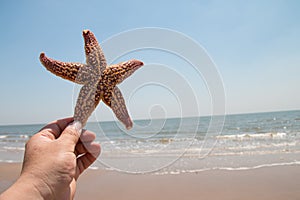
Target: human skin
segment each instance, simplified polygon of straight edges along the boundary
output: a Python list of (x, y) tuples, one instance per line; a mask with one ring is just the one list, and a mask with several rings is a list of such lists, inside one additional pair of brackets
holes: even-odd
[(76, 187), (76, 183), (81, 173), (87, 168), (96, 160), (100, 153), (100, 145), (93, 142), (96, 136), (92, 132), (85, 130), (81, 131), (81, 124), (77, 122), (73, 122), (73, 118), (65, 118), (50, 123), (43, 128), (26, 143), (24, 158), (21, 174), (15, 183), (3, 193), (0, 196), (0, 200), (11, 199), (73, 199), (75, 194)]

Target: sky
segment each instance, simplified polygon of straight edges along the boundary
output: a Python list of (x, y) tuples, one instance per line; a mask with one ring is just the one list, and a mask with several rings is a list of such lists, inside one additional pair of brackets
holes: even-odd
[[(84, 62), (82, 30), (89, 29), (93, 31), (100, 43), (119, 33), (134, 29), (148, 27), (158, 27), (179, 32), (189, 37), (203, 47), (215, 64), (222, 79), (225, 90), (227, 114), (289, 110), (300, 110), (300, 36), (300, 2), (295, 0), (278, 1), (274, 0), (254, 1), (198, 1), (194, 0), (180, 1), (159, 0), (145, 1), (136, 0), (118, 1), (41, 1), (33, 0), (31, 1), (0, 1), (0, 8), (0, 55), (1, 59), (0, 84), (1, 97), (0, 112), (0, 125), (18, 124), (44, 123), (72, 115), (77, 93), (80, 87), (72, 83), (57, 77), (45, 70), (39, 61), (39, 54), (43, 52), (55, 59), (65, 61)], [(144, 61), (145, 66), (120, 85), (130, 113), (133, 119), (187, 116), (194, 116), (198, 114), (194, 109), (197, 103), (202, 115), (210, 114), (211, 103), (205, 80), (194, 74), (192, 70), (187, 70), (189, 66), (177, 57), (158, 51), (145, 50), (131, 55)], [(151, 77), (160, 77), (160, 80), (169, 80), (173, 82), (178, 79), (169, 74), (172, 70), (183, 74), (183, 80), (178, 81), (178, 94), (170, 92), (167, 84), (165, 88), (156, 84), (151, 84), (137, 90), (132, 91), (133, 85), (141, 80), (147, 80), (151, 82)], [(115, 119), (111, 111), (101, 103), (90, 120), (98, 120), (103, 121)], [(188, 82), (195, 96), (195, 102), (191, 100), (190, 106), (181, 106), (189, 104), (189, 94), (182, 93), (184, 82)], [(163, 63), (160, 69), (157, 63)]]

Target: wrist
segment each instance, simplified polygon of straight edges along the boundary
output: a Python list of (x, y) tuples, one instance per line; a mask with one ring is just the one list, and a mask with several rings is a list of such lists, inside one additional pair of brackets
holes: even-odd
[(22, 173), (17, 182), (21, 188), (27, 192), (31, 192), (31, 194), (35, 196), (36, 199), (51, 199), (52, 195), (52, 191), (48, 184), (47, 184), (45, 180), (42, 179), (37, 177), (33, 174), (29, 173)]
[(21, 175), (14, 184), (3, 193), (1, 194), (0, 198), (1, 200), (10, 199), (22, 199), (26, 200), (33, 199), (40, 200), (47, 199), (51, 196), (51, 192), (49, 190), (48, 186), (46, 186), (46, 184), (29, 174), (21, 174)]

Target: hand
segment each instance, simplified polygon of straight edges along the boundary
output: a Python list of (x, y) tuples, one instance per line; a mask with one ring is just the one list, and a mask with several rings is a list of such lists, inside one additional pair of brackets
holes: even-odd
[(74, 197), (76, 188), (76, 182), (80, 174), (94, 162), (100, 153), (100, 145), (92, 142), (95, 138), (95, 134), (89, 131), (83, 131), (80, 137), (81, 129), (81, 125), (79, 122), (70, 124), (73, 120), (73, 118), (67, 118), (55, 121), (47, 125), (31, 138), (26, 145), (22, 171), (20, 176), (16, 183), (12, 186), (4, 193), (0, 197), (10, 199), (20, 197), (23, 199), (47, 199), (71, 199)]

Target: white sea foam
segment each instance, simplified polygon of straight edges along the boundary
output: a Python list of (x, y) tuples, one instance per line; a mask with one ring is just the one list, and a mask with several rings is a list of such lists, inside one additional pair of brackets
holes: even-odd
[(93, 170), (98, 170), (99, 168), (100, 167), (91, 166), (87, 168)]
[(222, 139), (237, 140), (241, 140), (258, 139), (266, 139), (270, 138), (273, 139), (280, 139), (285, 138), (287, 134), (283, 132), (280, 132), (276, 133), (263, 133), (247, 134), (243, 134), (227, 135), (223, 135), (217, 136), (216, 135), (217, 139)]
[(4, 146), (3, 149), (10, 150), (23, 151), (25, 150), (25, 147), (12, 147)]
[(0, 163), (19, 163), (19, 161), (11, 160), (0, 160)]
[(259, 148), (264, 148), (281, 147), (292, 147), (297, 145), (297, 142), (293, 141), (294, 142), (288, 142), (272, 143), (266, 143), (252, 144), (246, 144), (242, 146), (243, 145), (237, 146), (224, 146), (224, 149), (231, 150), (257, 150)]
[(294, 161), (292, 162), (276, 163), (267, 164), (263, 164), (251, 167), (236, 167), (238, 168), (227, 167), (221, 168), (223, 167), (217, 168), (214, 169), (216, 170), (227, 170), (231, 171), (238, 170), (247, 170), (263, 168), (269, 167), (282, 166), (287, 166), (300, 165), (300, 161)]
[(291, 162), (277, 163), (267, 164), (263, 164), (250, 167), (215, 167), (211, 168), (195, 169), (189, 170), (185, 169), (181, 170), (178, 169), (169, 171), (159, 171), (154, 173), (154, 175), (177, 175), (187, 173), (198, 173), (206, 171), (218, 170), (233, 171), (237, 171), (250, 170), (262, 168), (272, 167), (281, 166), (293, 166), (300, 165), (300, 161), (295, 161)]
[(250, 155), (254, 156), (255, 155), (265, 155), (276, 154), (281, 153), (286, 151), (282, 150), (265, 150), (263, 151), (253, 151), (245, 152), (247, 151), (231, 152), (224, 152), (214, 153), (214, 152), (209, 155), (213, 156), (235, 156)]

